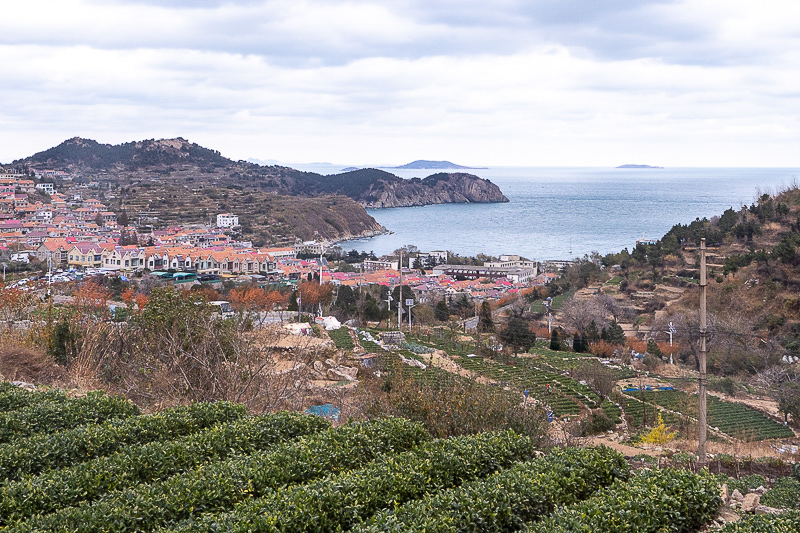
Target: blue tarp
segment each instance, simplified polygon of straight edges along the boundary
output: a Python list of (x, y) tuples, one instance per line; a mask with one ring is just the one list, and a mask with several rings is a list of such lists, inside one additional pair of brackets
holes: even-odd
[(323, 404), (325, 405), (312, 406), (307, 409), (306, 413), (315, 415), (320, 416), (333, 421), (338, 421), (341, 410), (331, 404)]

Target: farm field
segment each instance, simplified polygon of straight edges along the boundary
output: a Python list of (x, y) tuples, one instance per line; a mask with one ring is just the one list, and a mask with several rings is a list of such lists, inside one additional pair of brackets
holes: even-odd
[[(732, 437), (743, 440), (761, 440), (779, 438), (790, 438), (795, 435), (792, 430), (759, 412), (739, 403), (727, 402), (713, 396), (707, 396), (708, 425)], [(642, 401), (654, 406), (660, 406), (670, 410), (662, 413), (665, 422), (669, 424), (674, 423), (680, 415), (697, 418), (697, 397), (678, 390), (627, 392), (626, 413), (634, 416), (634, 425), (641, 425)], [(652, 416), (647, 419), (652, 420)]]
[[(419, 424), (395, 417), (335, 426), (316, 416), (285, 412), (258, 416), (246, 415), (239, 406), (225, 403), (196, 404), (146, 416), (118, 401), (112, 419), (83, 422), (67, 430), (51, 434), (44, 426), (6, 426), (6, 442), (0, 445), (0, 458), (27, 454), (29, 467), (18, 467), (0, 488), (0, 527), (5, 531), (123, 532), (130, 531), (288, 531), (552, 531), (552, 524), (569, 524), (569, 530), (606, 531), (602, 516), (586, 509), (622, 509), (639, 531), (695, 531), (712, 521), (721, 503), (717, 481), (711, 475), (666, 469), (643, 474), (633, 472), (624, 457), (609, 448), (555, 448), (541, 453), (531, 440), (508, 430), (434, 440)], [(0, 405), (6, 406), (3, 415), (22, 421), (40, 416), (37, 409), (79, 400), (50, 392), (29, 392), (0, 384)], [(95, 393), (86, 401), (103, 407), (110, 397)], [(44, 467), (33, 467), (36, 457), (47, 458)]]
[[(604, 366), (597, 358), (569, 352), (557, 352), (541, 347), (533, 347), (526, 356), (503, 362), (482, 357), (471, 352), (473, 346), (424, 335), (408, 335), (415, 345), (443, 350), (461, 367), (522, 395), (526, 391), (531, 399), (550, 407), (555, 418), (576, 417), (591, 409), (601, 408), (612, 421), (618, 424), (625, 415), (634, 429), (655, 424), (659, 405), (664, 422), (670, 425), (678, 424), (682, 417), (696, 419), (697, 405), (696, 397), (681, 391), (650, 391), (621, 394), (616, 390), (609, 398), (602, 400), (591, 388), (568, 375), (577, 369), (590, 374), (593, 368)], [(754, 441), (795, 437), (792, 430), (760, 412), (739, 403), (725, 401), (713, 396), (708, 396), (708, 420), (711, 427), (731, 437), (748, 441)], [(605, 367), (618, 382), (636, 377), (636, 371), (626, 367)], [(400, 350), (404, 356), (426, 361), (425, 356), (405, 350)], [(369, 349), (375, 351), (382, 350), (376, 343), (371, 343)]]

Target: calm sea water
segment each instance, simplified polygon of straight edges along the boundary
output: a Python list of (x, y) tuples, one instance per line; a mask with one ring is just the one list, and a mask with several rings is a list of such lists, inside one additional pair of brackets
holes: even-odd
[[(380, 256), (407, 244), (414, 244), (421, 250), (449, 250), (461, 255), (490, 254), (517, 254), (536, 260), (575, 258), (594, 251), (604, 254), (634, 248), (637, 237), (660, 238), (675, 224), (718, 215), (728, 208), (751, 204), (759, 193), (776, 191), (800, 180), (800, 169), (718, 168), (637, 169), (496, 167), (491, 169), (469, 171), (498, 185), (511, 202), (503, 204), (449, 204), (432, 206), (367, 210), (375, 219), (393, 233), (385, 235), (341, 243), (344, 249), (371, 250)], [(424, 177), (436, 171), (389, 170), (403, 178)], [(305, 165), (303, 169), (332, 174), (340, 169)]]

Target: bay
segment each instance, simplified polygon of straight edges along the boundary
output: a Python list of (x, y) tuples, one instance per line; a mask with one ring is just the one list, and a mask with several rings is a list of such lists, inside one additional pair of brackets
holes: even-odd
[[(592, 252), (605, 254), (633, 248), (637, 238), (660, 238), (676, 223), (686, 224), (698, 218), (719, 216), (726, 208), (752, 204), (761, 193), (772, 193), (795, 184), (800, 168), (688, 168), (644, 169), (495, 167), (489, 169), (467, 170), (498, 185), (511, 202), (502, 204), (456, 204), (367, 210), (371, 215), (392, 233), (365, 239), (358, 239), (341, 243), (342, 249), (371, 250), (378, 255), (387, 254), (404, 245), (413, 244), (423, 251), (448, 250), (464, 256), (514, 254), (537, 260), (577, 258)], [(403, 178), (425, 177), (437, 171), (385, 169)]]

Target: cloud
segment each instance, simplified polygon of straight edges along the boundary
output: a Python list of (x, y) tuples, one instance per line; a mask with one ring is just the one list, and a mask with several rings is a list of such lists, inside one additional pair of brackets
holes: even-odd
[(178, 1), (30, 0), (11, 4), (0, 21), (0, 60), (9, 74), (0, 79), (0, 162), (22, 157), (77, 134), (108, 142), (180, 135), (217, 149), (234, 158), (400, 162), (421, 157), (460, 159), (471, 164), (610, 164), (643, 159), (660, 164), (791, 164), (798, 131), (798, 35), (794, 6), (774, 0), (756, 4), (735, 1), (701, 0), (595, 2), (586, 0), (416, 1)]

